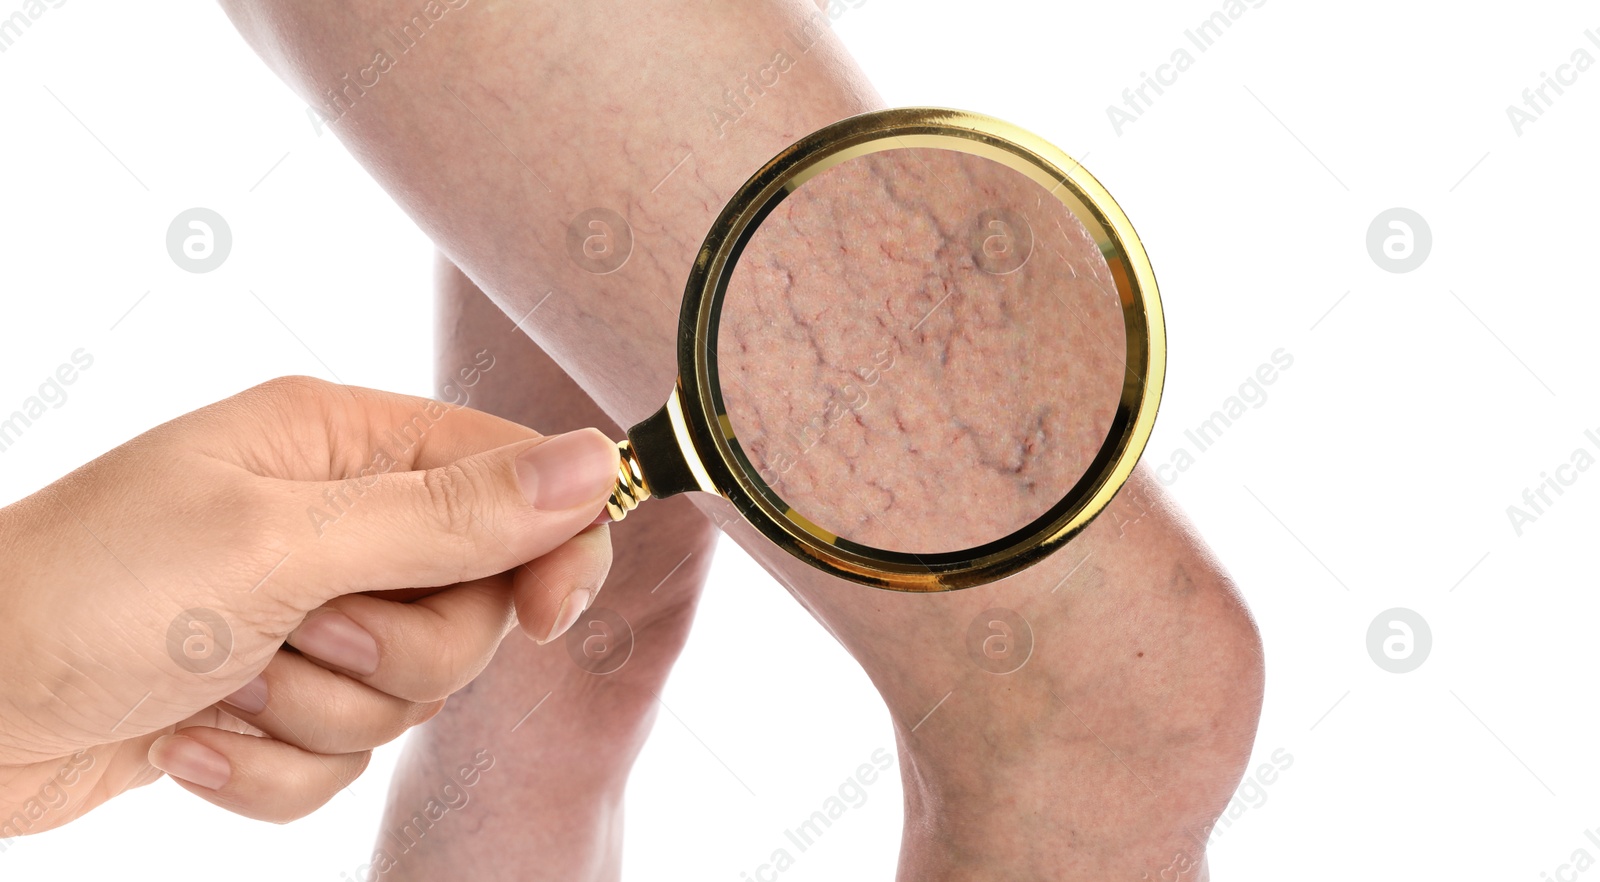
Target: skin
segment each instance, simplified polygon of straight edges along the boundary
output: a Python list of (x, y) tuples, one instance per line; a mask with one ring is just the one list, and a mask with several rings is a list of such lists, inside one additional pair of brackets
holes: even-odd
[[(167, 772), (188, 791), (241, 815), (278, 822), (298, 818), (321, 805), (365, 768), (372, 749), (435, 714), (448, 696), (479, 672), (516, 619), (542, 638), (563, 626), (562, 601), (599, 585), (611, 560), (606, 527), (591, 528), (617, 467), (614, 447), (593, 430), (552, 438), (478, 412), (414, 398), (287, 377), (154, 428), (0, 512), (0, 552), (8, 563), (0, 591), (0, 644), (19, 648), (0, 672), (0, 823), (6, 836), (49, 830)], [(334, 498), (347, 498), (336, 518), (318, 525), (307, 512), (327, 510)], [(388, 433), (426, 424), (426, 430), (402, 447)], [(482, 530), (461, 529), (468, 513)]]
[[(678, 291), (706, 228), (742, 180), (786, 144), (828, 123), (882, 104), (811, 7), (799, 2), (570, 4), (474, 1), (449, 10), (371, 86), (329, 105), (338, 135), (456, 265), (618, 425), (630, 425), (658, 407), (672, 384)], [(693, 503), (761, 562), (863, 665), (896, 719), (907, 814), (899, 874), (904, 879), (1154, 878), (1176, 861), (1202, 877), (1205, 835), (1239, 780), (1251, 747), (1261, 699), (1262, 661), (1255, 627), (1226, 574), (1146, 472), (1140, 470), (1101, 518), (1058, 555), (1005, 582), (945, 595), (900, 595), (845, 585), (772, 549), (722, 501), (697, 495)], [(223, 5), (266, 61), (311, 103), (373, 63), (375, 42), (418, 11), (400, 0), (321, 4), (290, 0), (233, 1)], [(520, 804), (521, 829), (495, 832), (494, 848), (445, 835), (407, 856), (397, 873), (418, 873), (432, 848), (442, 865), (483, 878), (542, 872), (519, 850), (554, 824), (576, 872), (549, 878), (615, 878), (616, 787), (590, 792), (596, 808), (578, 815), (530, 785)], [(994, 606), (1010, 608), (1029, 621), (1035, 648), (1026, 666), (1002, 677), (979, 667), (965, 645), (969, 624)], [(594, 206), (625, 216), (634, 243), (625, 264), (600, 267), (568, 244), (568, 225)], [(608, 725), (641, 739), (651, 712), (576, 700), (561, 724), (576, 746), (591, 726)], [(407, 763), (447, 766), (466, 748), (441, 735), (418, 746)], [(616, 755), (583, 755), (604, 782), (624, 779), (631, 742)], [(552, 391), (544, 379), (505, 404), (522, 420)], [(777, 82), (757, 92), (744, 83), (783, 55), (789, 60)], [(663, 627), (656, 676), (664, 676), (678, 632)], [(652, 567), (664, 572), (684, 548), (662, 542)], [(964, 511), (929, 511), (929, 529), (958, 524)], [(403, 795), (419, 773), (407, 767), (396, 788)], [(506, 680), (524, 699), (539, 686)], [(725, 104), (726, 89), (740, 89), (744, 98)]]

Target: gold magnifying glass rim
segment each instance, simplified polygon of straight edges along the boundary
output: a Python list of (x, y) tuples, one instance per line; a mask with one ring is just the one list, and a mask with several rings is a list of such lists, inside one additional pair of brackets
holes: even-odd
[[(754, 527), (784, 550), (822, 570), (856, 582), (892, 590), (922, 592), (954, 590), (994, 581), (1034, 564), (1067, 543), (1110, 503), (1132, 472), (1152, 433), (1164, 382), (1166, 349), (1163, 315), (1154, 271), (1131, 223), (1104, 187), (1075, 160), (1043, 139), (1010, 123), (980, 114), (955, 109), (916, 107), (877, 111), (845, 119), (809, 135), (778, 154), (738, 189), (709, 230), (688, 279), (679, 327), (679, 382), (665, 411), (694, 483), (731, 501)], [(722, 302), (739, 255), (766, 215), (807, 180), (841, 162), (877, 151), (908, 147), (933, 147), (984, 156), (1031, 177), (1071, 210), (1094, 238), (1112, 272), (1123, 311), (1127, 351), (1124, 386), (1106, 441), (1085, 474), (1059, 503), (1027, 525), (993, 542), (963, 550), (931, 554), (899, 552), (857, 544), (824, 530), (788, 505), (765, 483), (740, 446), (721, 399), (716, 370), (716, 331)]]

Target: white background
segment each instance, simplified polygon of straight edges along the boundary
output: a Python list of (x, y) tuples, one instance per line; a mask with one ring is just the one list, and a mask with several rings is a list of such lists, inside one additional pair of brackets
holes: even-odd
[[(1505, 509), (1581, 446), (1600, 418), (1593, 390), (1599, 69), (1588, 71), (1518, 136), (1504, 108), (1589, 41), (1600, 15), (1577, 1), (1468, 9), (1416, 2), (1266, 3), (1246, 14), (1119, 136), (1105, 110), (1186, 41), (1184, 33), (1220, 6), (1210, 0), (1129, 4), (868, 0), (836, 26), (890, 103), (968, 106), (1026, 125), (1083, 159), (1133, 217), (1162, 279), (1172, 350), (1162, 418), (1147, 456), (1160, 463), (1277, 348), (1293, 353), (1294, 366), (1171, 487), (1245, 591), (1264, 632), (1270, 674), (1256, 761), (1282, 748), (1295, 762), (1216, 842), (1211, 859), (1217, 879), (1537, 879), (1558, 869), (1600, 821), (1597, 802), (1594, 531), (1600, 506), (1600, 469), (1589, 471), (1519, 538)], [(429, 243), (244, 46), (214, 6), (74, 1), (49, 11), (0, 58), (6, 132), (0, 140), (0, 267), (5, 287), (0, 408), (9, 412), (80, 346), (96, 359), (70, 394), (0, 457), (0, 500), (14, 500), (152, 425), (277, 374), (303, 373), (413, 393), (430, 393)], [(725, 543), (697, 624), (629, 793), (628, 876), (739, 880), (876, 749), (893, 746), (888, 718), (862, 674), (776, 584)], [(236, 819), (162, 781), (55, 833), (5, 843), (0, 878), (117, 878), (128, 870), (190, 878), (342, 880), (368, 855), (395, 750), (391, 745), (358, 783), (310, 819), (282, 828)], [(899, 839), (899, 784), (881, 780), (782, 880), (890, 878)], [(196, 204), (219, 210), (233, 228), (234, 252), (218, 272), (191, 276), (168, 259), (163, 236), (175, 213)], [(1422, 268), (1402, 276), (1381, 270), (1365, 249), (1368, 223), (1394, 205), (1417, 210), (1432, 228), (1434, 250)], [(1418, 611), (1434, 633), (1430, 658), (1409, 675), (1380, 671), (1365, 649), (1368, 623), (1391, 606)]]

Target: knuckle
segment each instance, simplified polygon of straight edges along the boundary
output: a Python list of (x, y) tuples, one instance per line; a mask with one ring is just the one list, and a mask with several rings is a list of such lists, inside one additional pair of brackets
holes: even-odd
[(472, 475), (458, 464), (450, 464), (424, 471), (422, 479), (426, 497), (425, 515), (429, 518), (429, 526), (452, 535), (468, 536), (476, 518), (474, 503), (477, 496)]
[(286, 824), (300, 819), (320, 809), (349, 784), (366, 771), (371, 759), (371, 750), (329, 757), (328, 761), (317, 761), (314, 766), (307, 765), (297, 774), (285, 776), (280, 783), (282, 801), (281, 808), (262, 819), (277, 824)]
[[(487, 664), (498, 644), (498, 640), (486, 647), (474, 637), (458, 632), (448, 641), (444, 641), (449, 648), (444, 651), (436, 651), (428, 654), (426, 666), (410, 668), (400, 682), (396, 682), (391, 692), (397, 697), (413, 704), (410, 713), (421, 713), (420, 708), (441, 703), (474, 679)], [(408, 715), (407, 726), (419, 724), (425, 717), (414, 719)]]
[(298, 420), (313, 419), (330, 413), (336, 408), (335, 393), (339, 386), (310, 376), (292, 375), (271, 379), (247, 390), (233, 400), (256, 420), (277, 424), (293, 423)]
[(272, 402), (301, 403), (322, 400), (335, 388), (334, 384), (318, 378), (302, 375), (287, 375), (268, 380), (251, 389), (250, 394)]
[[(419, 671), (400, 688), (401, 695), (396, 696), (410, 703), (415, 707), (428, 705), (443, 700), (453, 693), (458, 686), (456, 682), (459, 662), (451, 653), (445, 653), (440, 657), (425, 671)], [(416, 724), (408, 722), (407, 726)]]
[(344, 726), (349, 724), (335, 718), (337, 714), (319, 715), (304, 722), (299, 729), (287, 738), (280, 738), (310, 753), (330, 755), (339, 753), (351, 734), (344, 730)]

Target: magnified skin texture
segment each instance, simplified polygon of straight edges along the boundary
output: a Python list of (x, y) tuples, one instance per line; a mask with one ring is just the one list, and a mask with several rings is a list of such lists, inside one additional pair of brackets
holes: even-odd
[[(454, 1), (418, 42), (345, 106), (332, 128), (381, 184), (488, 297), (456, 306), (500, 312), (492, 321), (518, 324), (601, 410), (626, 427), (660, 407), (675, 377), (676, 316), (689, 264), (718, 209), (751, 172), (792, 141), (836, 120), (883, 105), (811, 5), (794, 0), (695, 3)], [(1182, 865), (1185, 879), (1204, 878), (1205, 834), (1233, 793), (1249, 757), (1261, 700), (1262, 662), (1257, 631), (1226, 574), (1142, 469), (1098, 520), (1056, 556), (1004, 582), (943, 595), (893, 594), (835, 580), (779, 553), (720, 500), (698, 495), (691, 501), (761, 562), (866, 670), (894, 717), (906, 816), (898, 876), (908, 880), (1156, 879)], [(706, 541), (699, 533), (645, 549), (654, 557), (613, 575), (597, 606), (626, 578), (640, 618), (663, 606), (651, 627), (639, 627), (630, 681), (562, 675), (492, 665), (479, 693), (445, 708), (405, 758), (381, 830), (393, 830), (462, 758), (489, 747), (504, 765), (484, 775), (471, 805), (435, 828), (382, 879), (617, 879), (621, 793), (634, 743), (649, 729), (655, 701), (640, 684), (663, 678), (688, 625), (685, 594), (650, 594), (651, 578)], [(413, 0), (226, 0), (223, 5), (268, 64), (307, 100), (324, 107), (326, 93), (373, 64), (375, 34), (420, 14)], [(969, 626), (992, 608), (1008, 607), (1029, 623), (1034, 648), (1025, 665), (1008, 674), (990, 673), (968, 651)], [(627, 261), (612, 266), (568, 250), (567, 226), (582, 212), (599, 206), (627, 218), (633, 241)], [(538, 425), (560, 407), (559, 379), (496, 370), (484, 383), (507, 383), (496, 411)], [(464, 323), (447, 330), (446, 366), (483, 347)], [(549, 691), (549, 702), (512, 732), (512, 725)], [(732, 847), (707, 830), (705, 848)], [(666, 867), (639, 867), (636, 876), (660, 876)], [(563, 647), (541, 648), (560, 665)]]
[(1109, 269), (1088, 233), (1065, 205), (1027, 177), (993, 160), (943, 149), (903, 148), (857, 157), (816, 175), (780, 204), (750, 239), (731, 277), (721, 312), (717, 369), (730, 423), (761, 478), (809, 521), (847, 540), (893, 551), (928, 553), (956, 551), (998, 540), (1029, 524), (1064, 498), (1105, 442), (1124, 382), (1124, 321)]

